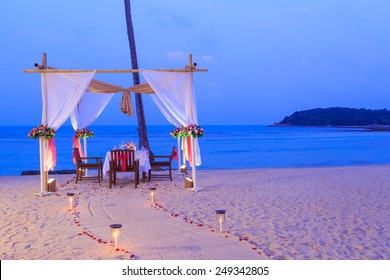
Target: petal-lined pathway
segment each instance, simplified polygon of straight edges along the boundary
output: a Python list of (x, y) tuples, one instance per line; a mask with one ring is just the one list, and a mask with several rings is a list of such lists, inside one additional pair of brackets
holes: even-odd
[(79, 184), (78, 189), (80, 190), (76, 208), (77, 224), (83, 228), (83, 233), (95, 238), (101, 243), (111, 240), (109, 224), (122, 223), (122, 233), (118, 240), (119, 254), (128, 253), (130, 258), (151, 260), (178, 259), (184, 260), (203, 259), (267, 259), (255, 248), (251, 248), (250, 244), (243, 242), (227, 233), (223, 233), (198, 224), (187, 223), (173, 215), (158, 207), (158, 200), (153, 205), (148, 196), (146, 185), (142, 183), (138, 189), (134, 189), (127, 185), (118, 184), (111, 190), (107, 189), (104, 184), (100, 188)]

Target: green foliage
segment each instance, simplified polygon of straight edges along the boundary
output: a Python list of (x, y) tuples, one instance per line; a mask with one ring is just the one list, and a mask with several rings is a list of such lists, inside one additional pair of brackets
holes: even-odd
[(390, 112), (386, 109), (379, 110), (359, 109), (336, 107), (329, 108), (321, 109), (321, 108), (295, 112), (291, 115), (285, 118), (276, 125), (295, 126), (361, 126), (384, 125), (390, 125)]

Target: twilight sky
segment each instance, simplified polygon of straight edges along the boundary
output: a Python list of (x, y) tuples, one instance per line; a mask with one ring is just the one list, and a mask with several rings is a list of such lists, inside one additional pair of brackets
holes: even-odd
[[(199, 68), (208, 68), (208, 73), (194, 73), (199, 125), (226, 124), (271, 124), (298, 110), (341, 106), (345, 107), (375, 109), (390, 108), (390, 16), (390, 0), (345, 0), (341, 1), (331, 0), (244, 0), (240, 1), (224, 0), (132, 0), (132, 12), (135, 31), (139, 68), (143, 69), (182, 68), (188, 63), (188, 54), (192, 53)], [(61, 69), (131, 69), (123, 0), (89, 0), (1, 0), (0, 25), (1, 82), (0, 125), (38, 125), (41, 120), (40, 74), (24, 74), (23, 69), (32, 69), (35, 62), (41, 63), (42, 52), (47, 52), (48, 65)], [(121, 94), (117, 94), (95, 124), (116, 125), (136, 124), (136, 119), (125, 116), (119, 110)], [(169, 124), (149, 98), (144, 96), (147, 125)], [(132, 74), (97, 74), (95, 78), (126, 87), (132, 85)]]

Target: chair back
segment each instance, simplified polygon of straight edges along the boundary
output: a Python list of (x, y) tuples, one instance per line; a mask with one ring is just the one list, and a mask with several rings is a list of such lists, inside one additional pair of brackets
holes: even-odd
[(137, 163), (135, 159), (134, 150), (111, 150), (111, 157), (110, 168), (112, 168), (116, 170), (128, 171), (129, 170), (136, 170), (137, 168)]
[(172, 150), (169, 161), (172, 162), (172, 161), (176, 154), (177, 157), (177, 153), (175, 149), (176, 149), (175, 145), (172, 149)]
[[(176, 159), (173, 157), (178, 156), (177, 153), (176, 148), (177, 147), (173, 146), (171, 154), (169, 156), (167, 155), (161, 156), (167, 158), (169, 157), (169, 162), (170, 162), (174, 159)], [(149, 152), (149, 160), (150, 162), (154, 162), (156, 158), (157, 158), (162, 157), (157, 155), (156, 156), (155, 158), (154, 154), (150, 151)]]

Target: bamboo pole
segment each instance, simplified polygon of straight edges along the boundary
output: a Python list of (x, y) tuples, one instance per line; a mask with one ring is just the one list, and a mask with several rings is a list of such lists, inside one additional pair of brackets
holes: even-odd
[[(43, 138), (39, 138), (40, 164), (40, 193), (34, 195), (39, 196), (44, 196), (49, 195), (48, 190), (48, 172), (45, 167), (45, 163), (47, 150), (47, 144), (48, 140)], [(47, 89), (46, 80), (43, 74), (41, 78), (42, 94), (42, 124), (47, 124)], [(42, 67), (47, 67), (47, 60), (46, 53), (42, 53)]]
[[(47, 85), (45, 80), (44, 87), (44, 92), (45, 98), (44, 96), (45, 101), (43, 114), (42, 117), (42, 122), (43, 124), (47, 124)], [(46, 168), (45, 164), (43, 164), (44, 168), (44, 188), (45, 192), (48, 192), (48, 171)], [(47, 67), (47, 55), (48, 54), (44, 53), (42, 55), (42, 65), (45, 70)], [(48, 147), (48, 140), (46, 139), (44, 139), (44, 160), (46, 163), (46, 159)]]
[(117, 69), (109, 70), (100, 69), (102, 70), (74, 69), (26, 69), (25, 68), (24, 73), (83, 73), (87, 72), (106, 73), (134, 73), (144, 71), (166, 72), (206, 72), (209, 70), (205, 69), (155, 69), (151, 70), (133, 69)]
[[(190, 136), (189, 135), (190, 139), (191, 151), (192, 171), (193, 190), (196, 192), (197, 192), (197, 187), (196, 168), (196, 161), (195, 157), (196, 153), (196, 148), (194, 144), (194, 137)], [(192, 74), (196, 69), (196, 65), (197, 64), (193, 63), (192, 56), (192, 54), (189, 54), (189, 65), (185, 68), (189, 68), (191, 73), (191, 88), (193, 83), (192, 78)]]

